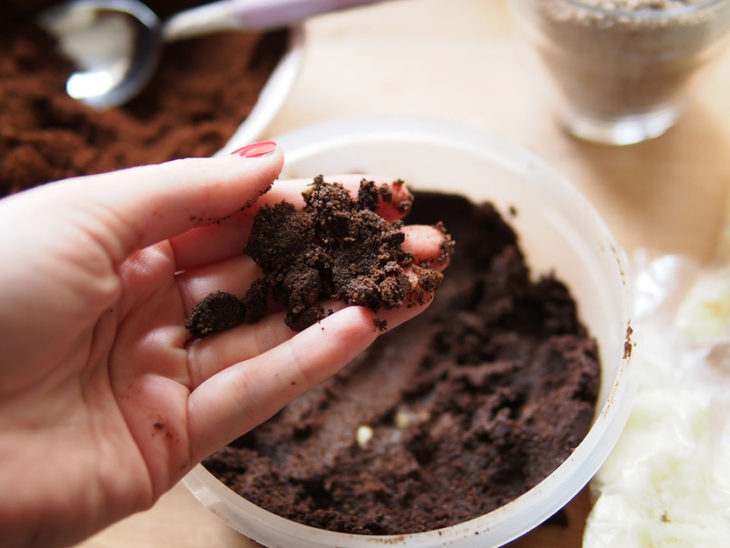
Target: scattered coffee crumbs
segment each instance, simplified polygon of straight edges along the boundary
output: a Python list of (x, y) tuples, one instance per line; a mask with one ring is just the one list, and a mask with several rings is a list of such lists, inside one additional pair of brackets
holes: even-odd
[[(255, 281), (242, 299), (224, 292), (213, 292), (195, 306), (185, 325), (194, 337), (203, 337), (242, 323), (255, 323), (266, 313), (270, 302), (283, 305), (287, 311), (285, 323), (294, 330), (302, 330), (330, 314), (320, 303), (330, 300), (343, 301), (347, 304), (365, 306), (374, 311), (423, 304), (442, 282), (442, 274), (432, 269), (429, 262), (418, 263), (413, 255), (401, 249), (406, 235), (402, 232), (402, 221), (387, 221), (375, 212), (381, 203), (391, 204), (402, 213), (409, 211), (412, 205), (410, 198), (393, 205), (392, 187), (362, 179), (356, 200), (340, 183), (327, 183), (320, 174), (303, 194), (305, 206), (299, 211), (289, 201), (262, 207), (256, 215), (245, 251), (263, 270), (265, 277)], [(454, 243), (440, 222), (436, 227), (445, 235), (438, 262), (444, 261), (454, 252)], [(406, 273), (407, 268), (415, 274), (418, 281), (415, 289)], [(387, 322), (375, 319), (375, 327), (385, 331)], [(404, 185), (403, 181), (398, 181), (393, 185)]]

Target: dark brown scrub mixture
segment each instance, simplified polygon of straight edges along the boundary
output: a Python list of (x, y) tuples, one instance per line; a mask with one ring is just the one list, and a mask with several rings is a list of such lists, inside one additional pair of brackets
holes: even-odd
[[(375, 212), (380, 202), (389, 202), (402, 213), (407, 213), (412, 203), (410, 197), (394, 204), (391, 187), (362, 179), (356, 200), (340, 183), (326, 182), (320, 174), (303, 194), (305, 206), (299, 211), (288, 201), (264, 207), (256, 213), (245, 251), (264, 272), (265, 277), (255, 281), (242, 299), (224, 292), (212, 293), (195, 305), (185, 325), (194, 337), (202, 337), (245, 323), (255, 323), (266, 313), (271, 300), (287, 309), (286, 324), (294, 330), (301, 330), (330, 314), (320, 303), (328, 301), (340, 301), (347, 304), (365, 306), (374, 311), (397, 308), (423, 301), (436, 290), (443, 276), (402, 249), (405, 237), (400, 220), (388, 222)], [(442, 225), (438, 225), (444, 234), (439, 261), (443, 262), (453, 250), (453, 242)], [(418, 285), (413, 288), (405, 269), (410, 269), (418, 278)], [(395, 181), (392, 186), (402, 186), (404, 181)], [(386, 324), (376, 323), (384, 329)]]
[(462, 522), (504, 505), (542, 480), (569, 456), (590, 428), (598, 392), (600, 372), (597, 345), (578, 321), (574, 302), (564, 284), (550, 276), (532, 282), (514, 233), (490, 204), (477, 206), (460, 197), (440, 194), (417, 194), (409, 223), (433, 224), (442, 219), (458, 246), (432, 305), (425, 313), (386, 334), (338, 374), (297, 399), (276, 416), (207, 459), (203, 464), (227, 485), (255, 504), (287, 518), (324, 529), (365, 534), (401, 534), (428, 530)]
[[(56, 53), (54, 41), (33, 23), (35, 15), (58, 0), (10, 0), (2, 3), (0, 22), (0, 196), (56, 179), (193, 156), (209, 156), (221, 149), (249, 113), (275, 65), (284, 53), (288, 39), (286, 31), (267, 34), (249, 32), (228, 32), (168, 44), (164, 49), (159, 69), (149, 86), (136, 98), (125, 106), (98, 112), (66, 96), (65, 84), (73, 65)], [(204, 2), (200, 0), (150, 0), (145, 3), (161, 17)]]

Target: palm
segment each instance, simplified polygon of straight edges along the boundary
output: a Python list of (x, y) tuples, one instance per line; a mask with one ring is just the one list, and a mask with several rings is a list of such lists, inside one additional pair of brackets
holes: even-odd
[[(14, 338), (18, 351), (30, 349), (14, 368), (3, 368), (0, 396), (6, 421), (0, 451), (5, 466), (27, 477), (18, 498), (8, 500), (20, 514), (26, 503), (46, 528), (72, 510), (87, 528), (73, 531), (79, 538), (126, 514), (148, 506), (189, 468), (191, 455), (187, 437), (186, 406), (188, 395), (183, 302), (174, 277), (174, 264), (168, 244), (160, 244), (132, 257), (117, 271), (96, 272), (93, 282), (64, 288), (56, 285), (24, 288), (31, 297), (43, 296), (45, 321), (36, 322), (34, 331), (26, 329), (27, 335)], [(68, 260), (45, 260), (38, 268), (54, 274), (54, 279), (86, 279), (82, 265), (97, 263), (99, 247), (67, 239), (65, 252), (56, 243), (57, 255)], [(58, 319), (68, 320), (67, 329), (59, 336)], [(46, 493), (40, 504), (34, 493)], [(88, 250), (86, 257), (74, 250)], [(30, 367), (30, 362), (41, 363), (40, 367)], [(9, 341), (4, 342), (7, 357)]]
[(125, 458), (142, 459), (147, 469), (146, 474), (139, 477), (145, 480), (138, 488), (153, 501), (186, 473), (195, 461), (206, 455), (191, 455), (193, 447), (188, 436), (189, 431), (187, 405), (189, 394), (194, 389), (188, 370), (187, 333), (184, 327), (185, 308), (175, 275), (175, 263), (169, 244), (163, 243), (147, 249), (143, 255), (131, 258), (120, 276), (122, 291), (115, 338), (109, 349), (107, 368), (111, 397), (118, 408), (122, 423), (116, 422), (121, 431), (118, 453)]

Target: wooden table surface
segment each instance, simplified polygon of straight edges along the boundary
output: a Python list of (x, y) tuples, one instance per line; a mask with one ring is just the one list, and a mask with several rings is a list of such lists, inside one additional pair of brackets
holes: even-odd
[[(570, 178), (595, 206), (628, 254), (641, 247), (664, 253), (680, 253), (704, 262), (711, 260), (724, 218), (730, 177), (730, 55), (725, 54), (695, 92), (684, 118), (661, 138), (628, 147), (605, 147), (575, 140), (561, 131), (543, 101), (542, 84), (529, 67), (527, 48), (517, 33), (505, 0), (397, 0), (365, 9), (325, 16), (306, 23), (307, 39), (303, 67), (291, 95), (265, 134), (272, 137), (312, 123), (346, 116), (411, 115), (443, 119), (486, 129), (532, 150)], [(130, 517), (84, 542), (83, 547), (257, 547), (200, 506), (182, 485), (177, 485), (148, 511)], [(557, 546), (567, 548), (581, 545), (583, 523), (591, 503), (586, 489), (567, 506), (568, 526), (545, 525), (516, 541), (514, 547)]]

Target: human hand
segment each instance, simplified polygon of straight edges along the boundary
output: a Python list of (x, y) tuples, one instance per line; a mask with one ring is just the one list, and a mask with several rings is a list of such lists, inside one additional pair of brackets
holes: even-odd
[[(205, 456), (267, 419), (292, 399), (341, 368), (378, 336), (372, 311), (362, 307), (345, 307), (298, 334), (283, 323), (283, 313), (273, 313), (258, 322), (193, 342), (183, 324), (194, 303), (218, 288), (238, 294), (259, 274), (251, 259), (239, 253), (250, 228), (255, 207), (241, 211), (243, 204), (299, 200), (305, 182), (278, 182), (262, 197), (280, 171), (284, 160), (280, 149), (262, 144), (248, 148), (248, 158), (188, 159), (55, 183), (0, 200), (0, 252), (5, 261), (0, 273), (0, 469), (0, 538), (9, 545), (53, 546), (73, 543), (125, 516), (148, 507)], [(406, 248), (421, 258), (437, 257), (443, 235), (430, 227), (406, 227)], [(392, 327), (417, 314), (428, 304), (378, 313)], [(392, 219), (399, 213), (384, 209), (381, 214)]]

